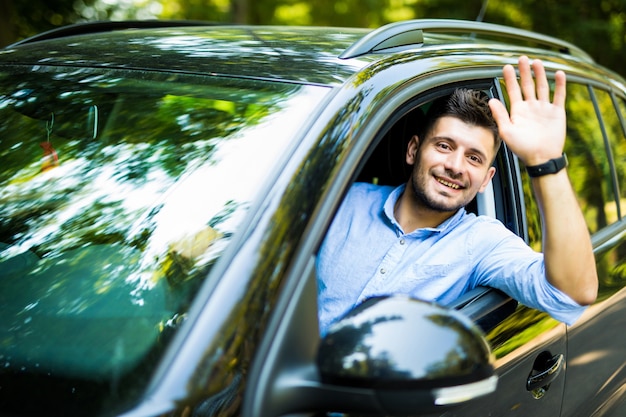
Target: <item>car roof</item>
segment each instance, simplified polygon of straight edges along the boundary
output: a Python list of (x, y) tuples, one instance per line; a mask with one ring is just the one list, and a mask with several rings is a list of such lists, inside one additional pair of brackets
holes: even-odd
[(487, 48), (513, 53), (517, 50), (524, 52), (531, 46), (561, 56), (569, 55), (581, 61), (593, 62), (589, 55), (572, 44), (547, 36), (509, 27), (485, 23), (444, 19), (427, 19), (398, 22), (386, 25), (376, 30), (356, 28), (282, 26), (216, 25), (205, 22), (134, 21), (128, 22), (97, 22), (68, 26), (28, 38), (0, 50), (0, 62), (31, 65), (39, 64), (83, 67), (98, 67), (215, 75), (244, 78), (277, 80), (296, 83), (327, 85), (339, 85), (367, 65), (403, 50), (423, 51), (435, 49), (439, 50), (462, 45), (469, 54)]
[(325, 28), (244, 26), (194, 26), (164, 28), (130, 29), (67, 36), (16, 45), (5, 48), (3, 62), (14, 61), (18, 63), (35, 64), (34, 60), (41, 64), (88, 67), (101, 67), (233, 76), (247, 78), (271, 79), (301, 83), (330, 85), (342, 82), (366, 63), (361, 60), (344, 60), (337, 58), (346, 48), (369, 32), (361, 29), (344, 29), (331, 31)]

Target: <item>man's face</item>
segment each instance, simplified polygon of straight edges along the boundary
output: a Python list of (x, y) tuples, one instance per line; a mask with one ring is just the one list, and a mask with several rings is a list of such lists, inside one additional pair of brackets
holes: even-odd
[(495, 173), (495, 168), (490, 166), (494, 156), (494, 136), (488, 129), (467, 124), (454, 117), (441, 117), (423, 139), (416, 136), (412, 138), (407, 149), (406, 161), (413, 166), (413, 173), (408, 186), (412, 187), (413, 198), (417, 204), (434, 211), (453, 212), (466, 205), (480, 192), (484, 190)]

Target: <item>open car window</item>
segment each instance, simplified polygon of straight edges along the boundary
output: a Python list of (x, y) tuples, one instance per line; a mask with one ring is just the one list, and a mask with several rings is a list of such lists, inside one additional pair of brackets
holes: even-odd
[[(385, 186), (397, 187), (406, 184), (412, 172), (412, 166), (406, 163), (406, 150), (411, 137), (417, 134), (425, 119), (429, 106), (437, 98), (450, 93), (460, 85), (454, 85), (424, 94), (398, 110), (379, 134), (356, 176), (354, 183), (367, 183)], [(461, 310), (487, 332), (515, 311), (517, 303), (504, 293), (491, 289), (481, 287), (446, 306)], [(503, 146), (494, 164), (498, 166), (496, 175), (485, 191), (481, 193), (465, 207), (468, 212), (497, 218), (507, 225), (518, 226), (517, 221), (510, 219), (518, 212), (510, 209), (512, 205), (502, 191), (504, 182), (511, 181), (510, 176), (506, 175), (508, 169), (506, 157), (508, 151)], [(496, 93), (492, 81), (472, 85), (464, 84), (464, 86), (481, 89), (492, 98)]]

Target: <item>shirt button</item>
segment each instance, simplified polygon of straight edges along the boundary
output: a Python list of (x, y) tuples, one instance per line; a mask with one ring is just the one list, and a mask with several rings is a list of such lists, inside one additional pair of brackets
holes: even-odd
[(402, 245), (406, 244), (405, 243), (405, 240), (404, 239), (400, 239), (399, 243)]
[(381, 268), (380, 271), (381, 274), (385, 274), (386, 272), (387, 271), (383, 268)]

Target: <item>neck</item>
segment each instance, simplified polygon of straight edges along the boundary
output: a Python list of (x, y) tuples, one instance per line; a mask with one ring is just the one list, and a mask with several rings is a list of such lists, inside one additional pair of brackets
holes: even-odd
[(394, 215), (402, 230), (406, 233), (410, 233), (420, 228), (432, 228), (436, 227), (454, 215), (457, 211), (445, 211), (435, 210), (427, 206), (413, 195), (407, 187), (397, 201), (394, 210)]

